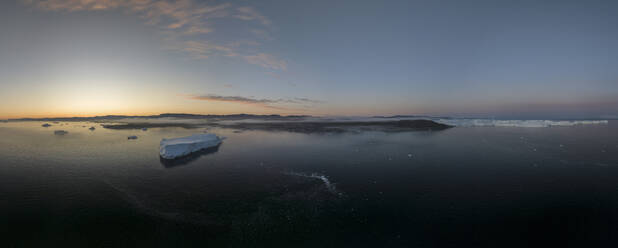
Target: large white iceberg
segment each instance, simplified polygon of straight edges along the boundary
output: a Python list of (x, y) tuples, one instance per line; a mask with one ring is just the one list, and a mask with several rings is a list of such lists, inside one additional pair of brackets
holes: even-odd
[(191, 136), (178, 138), (168, 139), (162, 139), (160, 143), (160, 156), (165, 159), (172, 159), (190, 154), (191, 153), (204, 149), (217, 146), (222, 143), (223, 138), (211, 133), (206, 134), (196, 134)]

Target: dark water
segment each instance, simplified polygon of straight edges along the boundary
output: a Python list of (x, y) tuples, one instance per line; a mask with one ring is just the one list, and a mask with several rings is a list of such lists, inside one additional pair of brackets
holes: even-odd
[[(535, 128), (495, 127), (463, 127), (437, 132), (318, 134), (254, 131), (237, 133), (224, 129), (208, 130), (227, 137), (222, 146), (174, 163), (165, 163), (158, 158), (159, 139), (191, 135), (204, 129), (158, 128), (147, 130), (87, 130), (91, 123), (67, 123), (44, 129), (39, 122), (0, 123), (0, 242), (3, 247), (50, 247), (69, 246), (94, 247), (327, 247), (618, 247), (618, 123), (564, 127)], [(52, 133), (59, 128), (70, 132), (62, 137)], [(128, 135), (138, 135), (138, 140), (127, 140)]]

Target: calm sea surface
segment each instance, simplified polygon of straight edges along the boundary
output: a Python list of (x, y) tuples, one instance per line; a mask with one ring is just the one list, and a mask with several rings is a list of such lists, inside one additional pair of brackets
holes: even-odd
[[(537, 128), (497, 127), (460, 127), (434, 132), (311, 134), (258, 131), (234, 132), (230, 129), (207, 129), (212, 133), (227, 137), (221, 146), (172, 163), (161, 161), (158, 154), (159, 140), (201, 133), (206, 129), (154, 128), (147, 130), (107, 130), (94, 123), (62, 122), (47, 128), (41, 126), (42, 122), (20, 122), (0, 123), (0, 243), (3, 247), (53, 247), (70, 246), (93, 247), (271, 247), (618, 247), (618, 123), (610, 120), (609, 124)], [(54, 130), (67, 130), (67, 135), (54, 135)], [(127, 140), (128, 135), (138, 135), (138, 140)]]

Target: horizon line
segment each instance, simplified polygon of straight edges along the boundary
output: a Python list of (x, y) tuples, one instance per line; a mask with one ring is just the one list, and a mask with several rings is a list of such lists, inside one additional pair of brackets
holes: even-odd
[(317, 115), (295, 114), (255, 114), (245, 113), (223, 114), (207, 114), (164, 112), (165, 113), (151, 114), (118, 114), (96, 115), (72, 116), (55, 116), (35, 117), (31, 116), (27, 117), (4, 118), (0, 118), (0, 121), (24, 121), (69, 120), (71, 119), (80, 120), (114, 118), (151, 118), (156, 117), (160, 118), (171, 117), (219, 117), (242, 116), (269, 117), (337, 117), (350, 118), (354, 117), (369, 118), (381, 118), (414, 117), (439, 118), (473, 119), (485, 119), (508, 120), (618, 120), (618, 116), (604, 116), (590, 117), (568, 118), (509, 118), (490, 116), (481, 117), (479, 116), (464, 116), (442, 115), (418, 114), (403, 114), (381, 115)]

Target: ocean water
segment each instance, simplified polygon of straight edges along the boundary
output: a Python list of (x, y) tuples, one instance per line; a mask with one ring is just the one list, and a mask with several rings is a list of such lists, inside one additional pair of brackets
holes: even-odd
[[(533, 127), (493, 126), (463, 126), (435, 132), (378, 132), (305, 134), (285, 132), (253, 131), (234, 132), (230, 129), (151, 128), (147, 130), (107, 130), (94, 123), (61, 122), (47, 128), (41, 126), (42, 122), (18, 122), (0, 123), (0, 241), (3, 247), (53, 247), (68, 246), (93, 247), (476, 247), (618, 247), (618, 122), (610, 122), (582, 125), (542, 125)], [(171, 163), (158, 157), (159, 141), (163, 138), (181, 137), (205, 131), (228, 137), (221, 146)], [(66, 135), (55, 135), (54, 130), (68, 130)], [(138, 136), (137, 140), (127, 140), (130, 135)]]

